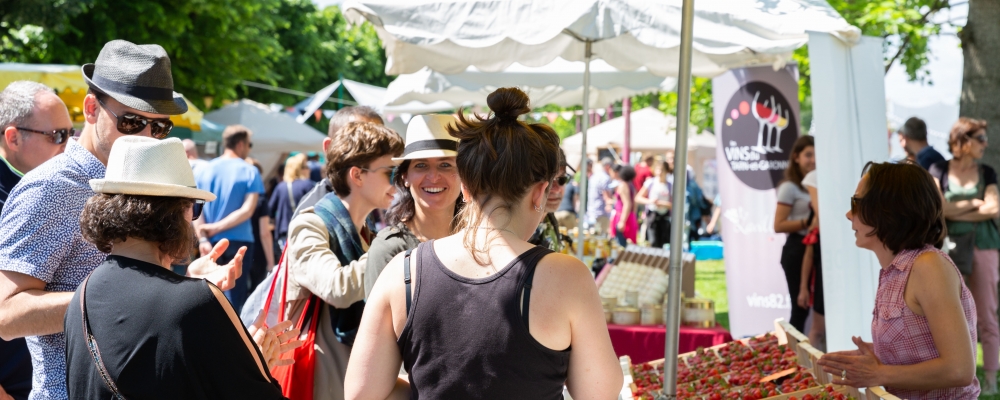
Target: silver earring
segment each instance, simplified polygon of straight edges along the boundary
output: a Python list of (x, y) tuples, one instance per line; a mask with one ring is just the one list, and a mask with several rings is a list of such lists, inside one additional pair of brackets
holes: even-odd
[(409, 182), (404, 181), (404, 187), (408, 187), (407, 188), (410, 186)]
[(534, 205), (534, 210), (537, 212), (541, 212), (542, 210), (540, 206), (536, 205), (535, 207)]

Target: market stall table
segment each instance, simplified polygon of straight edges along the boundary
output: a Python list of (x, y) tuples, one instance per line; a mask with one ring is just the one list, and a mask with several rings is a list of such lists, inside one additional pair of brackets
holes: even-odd
[[(608, 324), (610, 338), (617, 356), (629, 355), (634, 363), (640, 363), (663, 358), (666, 333), (664, 325), (643, 326), (639, 325), (622, 325)], [(679, 340), (679, 354), (693, 351), (700, 347), (709, 347), (733, 341), (731, 334), (720, 325), (713, 328), (701, 328), (681, 326)]]

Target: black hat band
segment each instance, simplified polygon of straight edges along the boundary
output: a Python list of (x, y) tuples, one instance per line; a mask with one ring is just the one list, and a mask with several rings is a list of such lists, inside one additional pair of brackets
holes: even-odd
[(101, 90), (121, 94), (127, 95), (141, 99), (148, 100), (173, 100), (173, 90), (169, 88), (164, 88), (141, 86), (134, 86), (107, 79), (94, 72), (91, 79)]
[(428, 150), (446, 150), (457, 151), (458, 145), (457, 141), (445, 139), (436, 139), (432, 140), (425, 140), (413, 142), (405, 147), (404, 152), (402, 156), (404, 157), (414, 152)]

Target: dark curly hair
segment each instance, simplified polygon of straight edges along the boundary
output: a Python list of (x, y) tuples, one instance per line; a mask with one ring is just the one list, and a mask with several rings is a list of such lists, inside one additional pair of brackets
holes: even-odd
[(116, 243), (132, 238), (157, 243), (160, 252), (173, 258), (174, 262), (183, 262), (188, 260), (193, 246), (194, 231), (190, 221), (185, 216), (186, 208), (193, 204), (193, 200), (187, 198), (98, 193), (87, 201), (80, 217), (80, 225), (83, 238), (92, 243), (102, 252), (110, 253)]

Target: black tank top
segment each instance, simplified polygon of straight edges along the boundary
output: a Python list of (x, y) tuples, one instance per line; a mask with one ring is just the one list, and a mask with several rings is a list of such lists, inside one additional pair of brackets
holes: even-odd
[[(522, 301), (520, 294), (525, 287), (529, 288), (537, 262), (552, 251), (541, 247), (535, 247), (523, 253), (494, 275), (480, 279), (472, 279), (461, 276), (445, 267), (435, 252), (432, 240), (418, 246), (414, 273), (420, 275), (413, 289), (412, 302), (403, 331), (397, 341), (411, 385), (411, 398), (446, 399), (468, 398), (483, 399), (562, 399), (563, 386), (567, 378), (570, 350), (558, 351), (547, 348), (533, 338), (520, 312)], [(528, 313), (527, 301), (524, 301), (524, 318)]]

